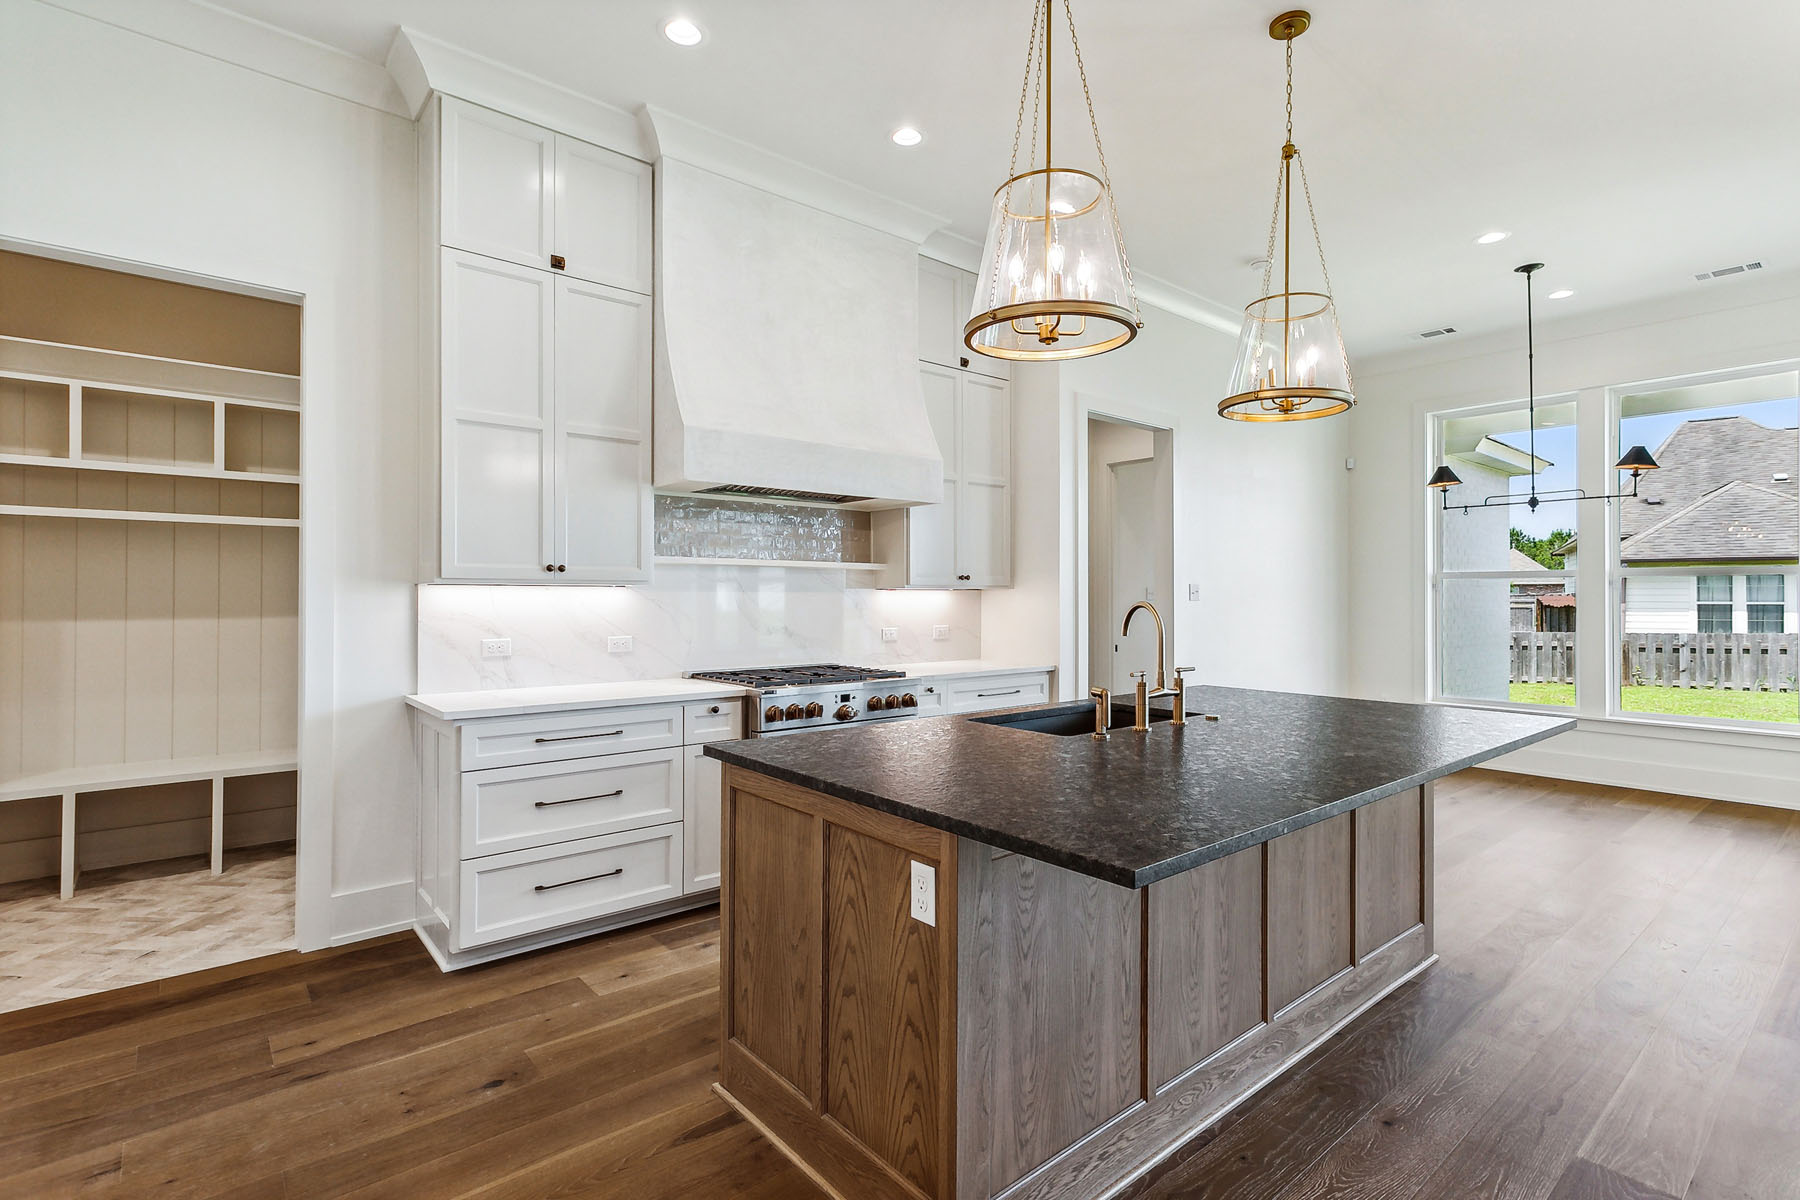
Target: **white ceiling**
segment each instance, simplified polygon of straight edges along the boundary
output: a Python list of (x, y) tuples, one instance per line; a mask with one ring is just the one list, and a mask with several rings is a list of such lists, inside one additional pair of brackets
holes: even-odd
[[(1542, 321), (1649, 298), (1733, 287), (1731, 279), (1697, 284), (1694, 273), (1759, 258), (1773, 271), (1800, 267), (1800, 4), (1737, 0), (1504, 0), (1316, 0), (1314, 28), (1296, 44), (1296, 138), (1307, 160), (1352, 358), (1414, 346), (1414, 332), (1447, 324), (1474, 335), (1522, 322), (1517, 262), (1542, 259), (1538, 296), (1568, 286), (1577, 296), (1538, 306)], [(1009, 150), (1032, 0), (911, 0), (903, 4), (791, 0), (212, 0), (221, 6), (380, 63), (401, 24), (625, 109), (647, 102), (951, 219), (953, 230), (978, 241)], [(1282, 57), (1265, 29), (1281, 0), (1260, 7), (1233, 0), (1082, 0), (1074, 7), (1127, 240), (1138, 268), (1233, 309), (1253, 298), (1281, 140)], [(1086, 156), (1078, 85), (1058, 70), (1058, 143)], [(671, 15), (690, 16), (708, 33), (699, 48), (679, 49), (659, 34)], [(901, 150), (886, 135), (901, 123), (922, 129), (924, 144)], [(1497, 227), (1515, 236), (1494, 246), (1475, 246), (1475, 235)]]

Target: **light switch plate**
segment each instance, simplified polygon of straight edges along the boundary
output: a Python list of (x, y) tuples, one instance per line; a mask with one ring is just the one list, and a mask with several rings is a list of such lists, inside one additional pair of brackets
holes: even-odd
[(893, 643), (898, 641), (899, 631), (898, 627), (882, 627), (880, 633), (882, 642), (887, 643)]
[(951, 626), (939, 624), (933, 626), (933, 639), (938, 641), (947, 640), (951, 637)]
[(612, 654), (627, 653), (633, 651), (634, 639), (630, 634), (620, 636), (608, 636), (607, 641), (607, 653)]
[(910, 912), (913, 919), (932, 926), (936, 926), (936, 904), (935, 867), (913, 860), (910, 862), (911, 872), (911, 901)]
[(510, 657), (512, 652), (510, 638), (493, 638), (480, 641), (482, 658), (501, 658)]

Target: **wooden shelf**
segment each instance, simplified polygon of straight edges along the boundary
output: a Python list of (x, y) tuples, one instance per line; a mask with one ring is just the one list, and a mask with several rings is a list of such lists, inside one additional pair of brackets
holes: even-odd
[(35, 516), (87, 519), (267, 527), (274, 528), (299, 528), (300, 519), (248, 516), (107, 509), (0, 504), (0, 515)]
[(298, 474), (236, 471), (205, 466), (189, 466), (135, 463), (113, 460), (76, 459), (20, 454), (0, 453), (0, 464), (40, 467), (68, 470), (92, 470), (131, 474), (298, 485), (302, 480)]
[(841, 562), (801, 560), (783, 560), (671, 556), (656, 556), (653, 562), (659, 566), (759, 567), (854, 571), (858, 572), (886, 570), (889, 565), (885, 563)]

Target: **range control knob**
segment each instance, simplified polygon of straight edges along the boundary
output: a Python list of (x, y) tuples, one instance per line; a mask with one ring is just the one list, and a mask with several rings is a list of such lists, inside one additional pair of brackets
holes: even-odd
[(886, 707), (886, 703), (883, 697), (877, 695), (868, 697), (867, 707), (869, 712), (877, 712), (881, 711)]
[(801, 720), (805, 715), (805, 711), (802, 705), (794, 703), (787, 706), (785, 714), (787, 720)]
[(896, 695), (890, 694), (885, 699), (885, 707), (889, 710), (896, 710), (902, 707), (902, 698)]
[(856, 715), (856, 711), (852, 705), (844, 704), (838, 707), (834, 714), (834, 718), (839, 721), (848, 721), (853, 719)]
[(917, 706), (917, 700), (915, 695), (911, 693), (906, 693), (901, 696), (899, 702), (901, 707), (912, 708)]
[(807, 704), (804, 715), (809, 719), (821, 717), (824, 713), (824, 708), (822, 704), (815, 701)]
[(784, 711), (780, 705), (770, 705), (765, 710), (763, 717), (765, 723), (773, 723), (781, 721), (784, 716)]

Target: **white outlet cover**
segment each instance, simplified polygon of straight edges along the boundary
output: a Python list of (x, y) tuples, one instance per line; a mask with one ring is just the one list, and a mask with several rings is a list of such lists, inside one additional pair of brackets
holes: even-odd
[(910, 863), (911, 873), (911, 896), (910, 913), (914, 920), (936, 927), (936, 893), (935, 868), (912, 859)]
[(491, 639), (484, 639), (480, 642), (482, 658), (497, 658), (510, 657), (512, 652), (510, 638), (493, 638)]
[(951, 626), (941, 624), (933, 626), (933, 640), (948, 640), (951, 636)]
[(1198, 584), (1188, 584), (1188, 601), (1198, 601), (1200, 598), (1200, 589)]
[(899, 635), (899, 629), (896, 627), (882, 627), (880, 631), (881, 639), (885, 643), (893, 643), (898, 641)]
[(633, 650), (634, 638), (630, 634), (620, 636), (608, 636), (607, 641), (607, 653), (612, 654), (628, 653)]

